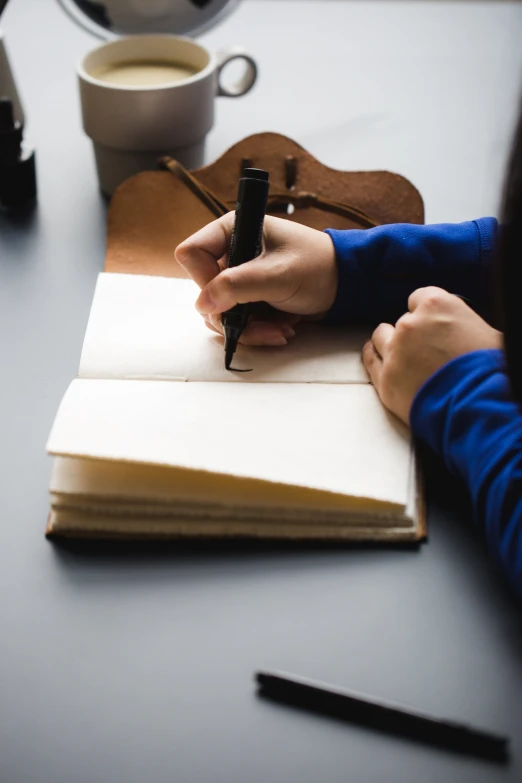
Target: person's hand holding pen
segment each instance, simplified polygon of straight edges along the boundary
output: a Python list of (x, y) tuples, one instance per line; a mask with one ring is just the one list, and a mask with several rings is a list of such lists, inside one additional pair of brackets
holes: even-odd
[[(252, 262), (227, 270), (227, 253), (235, 215), (230, 213), (210, 224), (177, 247), (176, 258), (202, 290), (196, 305), (210, 329), (222, 334), (221, 313), (239, 303), (266, 302), (252, 317), (240, 340), (246, 345), (285, 345), (294, 334), (293, 326), (302, 318), (320, 318), (331, 308), (337, 292), (338, 274), (333, 243), (327, 234), (292, 222), (268, 216), (265, 220), (263, 252)], [(395, 325), (380, 324), (363, 350), (363, 360), (371, 380), (384, 405), (407, 424), (415, 393), (433, 373), (453, 358), (473, 350), (501, 347), (501, 335), (484, 321), (460, 298), (438, 288), (427, 287), (416, 290), (408, 300), (408, 311)]]
[(264, 224), (262, 253), (253, 262), (233, 268), (227, 269), (228, 253), (235, 214), (231, 212), (208, 225), (179, 245), (176, 251), (176, 259), (202, 290), (196, 305), (209, 328), (223, 335), (221, 314), (238, 303), (266, 303), (255, 310), (239, 341), (245, 345), (268, 346), (285, 345), (294, 335), (293, 326), (303, 317), (320, 317), (328, 311), (334, 302), (337, 290), (337, 268), (333, 243), (327, 234), (283, 219), (267, 216)]

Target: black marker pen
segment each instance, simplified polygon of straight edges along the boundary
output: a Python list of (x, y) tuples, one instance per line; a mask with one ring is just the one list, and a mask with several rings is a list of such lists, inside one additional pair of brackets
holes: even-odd
[(433, 745), (505, 763), (509, 760), (509, 738), (489, 731), (413, 710), (408, 707), (367, 696), (291, 674), (276, 672), (257, 672), (256, 677), (259, 688), (259, 695), (282, 703), (393, 734), (404, 736)]
[[(269, 188), (269, 173), (263, 170), (254, 168), (244, 168), (239, 184), (236, 206), (234, 229), (232, 233), (229, 254), (229, 267), (235, 267), (252, 260), (260, 254), (262, 249), (262, 235)], [(249, 310), (249, 304), (238, 304), (221, 315), (225, 338), (225, 368), (230, 369), (230, 365), (240, 337), (248, 322)]]

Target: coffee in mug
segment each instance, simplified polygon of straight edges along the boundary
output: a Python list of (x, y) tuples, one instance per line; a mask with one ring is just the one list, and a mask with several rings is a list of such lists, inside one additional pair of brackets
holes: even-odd
[(196, 70), (183, 64), (166, 61), (137, 62), (122, 63), (106, 66), (93, 75), (101, 81), (108, 84), (129, 86), (130, 87), (157, 86), (186, 80), (197, 73)]

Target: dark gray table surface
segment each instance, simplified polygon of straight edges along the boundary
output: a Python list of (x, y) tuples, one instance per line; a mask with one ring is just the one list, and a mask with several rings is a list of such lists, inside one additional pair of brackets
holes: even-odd
[[(522, 781), (522, 639), (520, 610), (497, 577), (470, 522), (466, 502), (441, 470), (430, 469), (430, 541), (420, 551), (365, 549), (297, 549), (137, 550), (58, 547), (44, 540), (50, 463), (43, 448), (60, 398), (75, 372), (96, 276), (103, 264), (105, 205), (97, 192), (91, 150), (81, 131), (73, 63), (94, 41), (72, 25), (51, 0), (13, 0), (2, 22), (28, 117), (28, 135), (37, 147), (40, 196), (38, 211), (22, 221), (0, 217), (0, 355), (1, 359), (0, 544), (0, 783), (204, 783), (318, 782)], [(466, 758), (258, 701), (251, 677), (258, 667), (280, 668), (344, 685), (508, 733), (513, 739), (514, 759), (508, 768)], [(512, 3), (426, 3), (425, 12), (440, 26), (453, 4), (463, 42), (470, 31), (491, 41), (477, 67), (487, 68), (497, 55), (510, 69)], [(290, 133), (332, 165), (365, 164), (365, 148), (355, 127), (349, 157), (336, 152), (341, 123), (320, 136), (315, 113), (300, 138), (275, 77), (269, 87), (260, 82), (256, 100), (265, 101), (264, 127)], [(481, 177), (499, 180), (509, 132), (488, 120), (491, 139), (482, 127), (474, 139), (476, 178), (466, 189), (467, 161), (459, 170), (455, 187), (462, 198), (445, 217), (458, 220), (473, 209), (490, 211)], [(218, 123), (208, 142), (211, 156), (258, 127), (255, 94), (218, 110)], [(443, 217), (440, 184), (411, 139), (412, 155), (388, 164), (414, 178), (426, 197), (429, 216)], [(249, 23), (276, 11), (274, 2), (251, 2), (206, 39), (213, 45), (234, 35), (255, 48)], [(262, 66), (270, 73), (270, 59), (283, 60), (279, 35), (271, 51), (265, 50)], [(492, 113), (471, 95), (467, 109), (476, 120)], [(370, 13), (369, 4), (336, 3), (348, 13)], [(415, 3), (395, 4), (422, 28)], [(375, 124), (368, 142), (383, 165)], [(381, 133), (395, 150), (393, 117)], [(495, 151), (480, 168), (481, 145)], [(278, 10), (289, 15), (298, 2), (286, 0)], [(505, 87), (506, 101), (516, 93), (514, 80)], [(269, 115), (270, 100), (281, 110)], [(313, 3), (302, 3), (304, 16)]]

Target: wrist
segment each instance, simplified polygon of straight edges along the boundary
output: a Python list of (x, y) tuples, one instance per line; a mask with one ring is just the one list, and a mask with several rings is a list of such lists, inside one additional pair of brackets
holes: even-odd
[(317, 283), (318, 287), (318, 309), (316, 314), (326, 314), (333, 306), (337, 296), (339, 281), (339, 275), (334, 244), (329, 235), (323, 232), (318, 232), (319, 251), (322, 262), (320, 266), (320, 276)]

